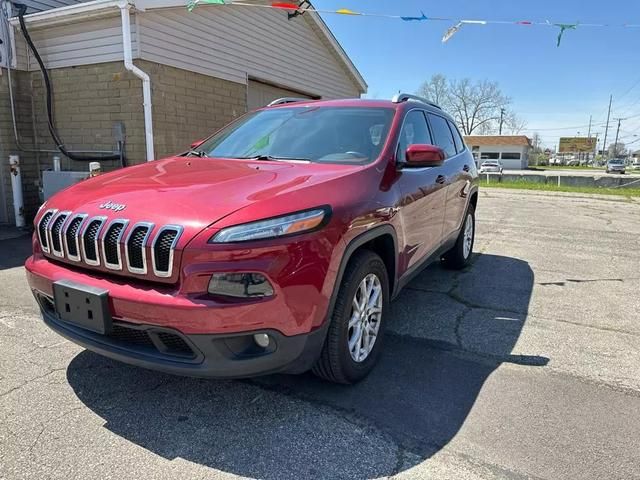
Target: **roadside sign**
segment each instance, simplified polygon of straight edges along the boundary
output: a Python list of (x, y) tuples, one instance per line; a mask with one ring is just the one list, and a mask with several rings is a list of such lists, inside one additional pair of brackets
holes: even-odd
[(594, 152), (596, 145), (597, 138), (593, 137), (564, 137), (560, 138), (559, 149), (559, 153), (590, 153)]

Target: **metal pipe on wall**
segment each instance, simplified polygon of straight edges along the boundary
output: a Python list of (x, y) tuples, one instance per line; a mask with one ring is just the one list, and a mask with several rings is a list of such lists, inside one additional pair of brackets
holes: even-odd
[[(36, 147), (32, 148), (22, 145), (18, 131), (15, 107), (15, 98), (13, 90), (12, 77), (12, 70), (15, 66), (13, 55), (14, 45), (9, 45), (6, 50), (7, 54), (7, 73), (8, 87), (10, 99), (10, 107), (12, 119), (12, 123), (15, 142), (17, 149), (26, 153), (60, 153), (59, 149), (48, 149), (38, 148), (36, 139), (37, 133), (34, 128), (34, 140), (36, 143)], [(12, 28), (9, 25), (11, 2), (3, 1), (0, 10), (2, 16), (1, 20), (2, 24), (2, 28)], [(118, 152), (102, 150), (74, 150), (69, 153), (76, 154), (88, 153), (91, 154), (113, 154)], [(27, 48), (27, 55), (29, 59), (31, 54)], [(32, 95), (31, 98), (33, 101), (33, 87), (31, 90)]]
[(11, 180), (16, 227), (21, 228), (25, 227), (24, 204), (21, 175), (19, 157), (16, 155), (10, 155), (9, 160)]

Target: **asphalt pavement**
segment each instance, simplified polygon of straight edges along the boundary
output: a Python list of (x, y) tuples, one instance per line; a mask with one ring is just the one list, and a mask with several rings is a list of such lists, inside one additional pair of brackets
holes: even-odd
[(384, 356), (377, 368), (364, 382), (350, 387), (331, 385), (313, 377), (280, 375), (241, 381), (214, 381), (174, 377), (120, 364), (79, 348), (48, 330), (41, 322), (24, 277), (22, 264), (30, 249), (29, 237), (0, 237), (0, 479), (37, 478), (125, 478), (192, 479), (227, 478), (304, 479), (427, 478), (450, 479), (502, 478), (589, 479), (640, 479), (640, 201), (621, 198), (492, 190), (480, 192), (476, 254), (472, 266), (461, 272), (450, 272), (435, 264), (417, 277), (391, 306)]

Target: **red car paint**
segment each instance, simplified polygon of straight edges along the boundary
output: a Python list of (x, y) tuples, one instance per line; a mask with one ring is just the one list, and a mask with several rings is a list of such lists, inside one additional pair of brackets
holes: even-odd
[[(34, 253), (26, 262), (28, 280), (32, 290), (53, 296), (53, 282), (63, 279), (108, 290), (112, 318), (135, 324), (169, 327), (186, 335), (239, 333), (270, 329), (288, 337), (314, 332), (325, 324), (347, 246), (359, 236), (382, 226), (395, 233), (395, 246), (392, 257), (392, 289), (396, 294), (423, 260), (434, 254), (445, 240), (458, 231), (469, 202), (475, 201), (477, 174), (472, 154), (466, 148), (437, 168), (400, 169), (396, 157), (399, 133), (407, 111), (427, 108), (414, 102), (397, 103), (368, 100), (312, 102), (324, 106), (386, 108), (395, 110), (390, 132), (379, 158), (366, 165), (270, 162), (177, 156), (128, 168), (86, 180), (54, 196), (35, 217), (36, 227), (48, 208), (131, 220), (128, 229), (141, 220), (160, 225), (175, 224), (185, 227), (174, 251), (172, 276), (165, 278), (109, 270), (102, 266), (89, 268), (72, 261), (43, 254), (36, 234), (33, 241)], [(319, 230), (290, 237), (233, 244), (212, 244), (207, 241), (223, 228), (327, 205), (333, 210), (329, 222)], [(267, 277), (276, 291), (272, 298), (228, 301), (208, 295), (207, 286), (212, 274), (218, 272), (259, 272)], [(111, 211), (99, 207), (106, 202), (127, 205), (124, 211)]]

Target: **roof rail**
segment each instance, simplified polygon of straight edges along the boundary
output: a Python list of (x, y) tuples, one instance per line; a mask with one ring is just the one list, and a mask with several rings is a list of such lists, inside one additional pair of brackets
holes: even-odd
[(274, 100), (266, 106), (270, 107), (278, 105), (308, 101), (311, 100), (307, 98), (285, 97)]
[(401, 103), (407, 101), (415, 101), (419, 102), (424, 103), (438, 109), (443, 110), (440, 106), (433, 102), (425, 98), (410, 94), (404, 93), (398, 93), (393, 97), (392, 102), (395, 103)]

